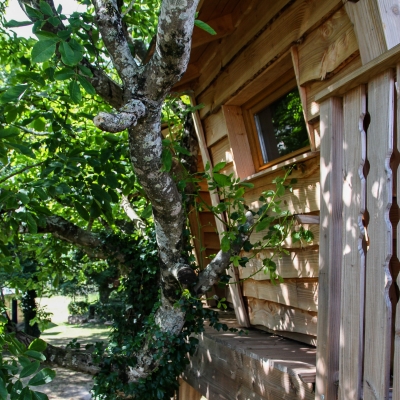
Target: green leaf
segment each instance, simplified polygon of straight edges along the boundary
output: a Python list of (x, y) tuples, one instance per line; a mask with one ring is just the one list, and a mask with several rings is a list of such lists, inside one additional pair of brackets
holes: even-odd
[(77, 77), (82, 86), (87, 93), (91, 95), (95, 95), (96, 93), (96, 91), (92, 85), (87, 79), (80, 75), (77, 75)]
[(121, 137), (117, 135), (108, 133), (103, 135), (103, 138), (110, 143), (116, 143), (120, 141), (121, 139)]
[(17, 27), (21, 27), (30, 25), (34, 22), (30, 21), (23, 21), (9, 20), (5, 25), (5, 27), (10, 28)]
[(40, 63), (48, 60), (54, 55), (56, 48), (56, 42), (52, 40), (40, 40), (33, 46), (31, 54), (33, 63)]
[(3, 399), (7, 399), (8, 395), (8, 393), (5, 385), (3, 380), (1, 378), (0, 381), (0, 398)]
[(27, 212), (26, 215), (26, 220), (29, 230), (30, 233), (36, 234), (37, 232), (37, 225), (36, 221), (33, 217), (31, 213)]
[(29, 350), (33, 350), (38, 352), (42, 352), (46, 350), (47, 346), (47, 343), (43, 340), (39, 338), (38, 338), (31, 342), (28, 348)]
[(82, 99), (82, 95), (80, 90), (79, 83), (76, 81), (71, 81), (69, 85), (69, 91), (71, 98), (72, 101), (77, 104), (80, 103)]
[(43, 14), (48, 16), (51, 17), (54, 15), (53, 12), (53, 11), (50, 5), (44, 1), (40, 1), (40, 6), (39, 4), (40, 9)]
[(30, 200), (29, 196), (25, 193), (23, 193), (27, 191), (22, 190), (16, 194), (16, 196), (24, 205), (28, 204)]
[(18, 400), (32, 400), (31, 389), (30, 391), (29, 387), (24, 387), (19, 395)]
[(32, 150), (28, 147), (23, 145), (9, 142), (4, 142), (4, 143), (7, 147), (12, 148), (16, 150), (20, 153), (29, 157), (35, 159), (36, 157)]
[(216, 35), (216, 31), (210, 26), (204, 22), (196, 19), (194, 22), (195, 26), (196, 26), (205, 31), (211, 35)]
[(255, 227), (256, 232), (259, 232), (267, 228), (271, 223), (271, 219), (270, 218), (266, 218), (256, 224), (256, 229)]
[(6, 90), (1, 96), (1, 103), (3, 104), (10, 103), (18, 102), (28, 88), (30, 86), (26, 84), (25, 84), (21, 85), (17, 85)]
[(171, 151), (167, 148), (163, 150), (162, 155), (162, 161), (163, 167), (166, 172), (168, 172), (171, 170), (172, 166), (172, 155)]
[(214, 173), (218, 172), (226, 166), (226, 162), (219, 162), (221, 163), (217, 163), (212, 170)]
[(231, 182), (230, 178), (226, 175), (217, 173), (214, 173), (213, 178), (219, 187), (223, 187), (230, 186)]
[(90, 219), (89, 213), (87, 211), (79, 202), (75, 201), (74, 204), (75, 208), (80, 216), (84, 219), (84, 220), (89, 221)]
[(30, 362), (30, 364), (23, 367), (20, 374), (20, 379), (27, 377), (33, 374), (39, 369), (40, 365), (40, 361), (32, 361), (34, 362)]
[(28, 356), (34, 359), (41, 361), (45, 361), (46, 359), (46, 357), (41, 353), (37, 351), (32, 350), (29, 350), (25, 351), (24, 355)]
[(25, 5), (25, 10), (28, 16), (32, 18), (42, 20), (43, 18), (43, 14), (39, 11), (26, 4)]
[(221, 241), (221, 250), (224, 252), (230, 251), (229, 250), (231, 246), (229, 239), (227, 236), (224, 236)]
[(106, 181), (110, 188), (116, 189), (117, 188), (120, 186), (116, 176), (114, 173), (110, 173), (105, 176)]
[(30, 380), (27, 385), (36, 386), (42, 385), (48, 383), (49, 383), (53, 380), (57, 373), (49, 368), (44, 368), (32, 378)]
[(18, 128), (14, 127), (9, 127), (11, 128), (1, 129), (0, 132), (0, 138), (4, 138), (16, 136), (20, 133), (18, 132), (20, 132)]
[(191, 156), (191, 153), (185, 148), (179, 145), (175, 144), (174, 147), (175, 151), (182, 154), (186, 155)]
[(78, 66), (81, 71), (85, 76), (92, 77), (93, 75), (92, 71), (87, 67), (80, 64), (79, 66)]
[(75, 75), (75, 71), (73, 69), (66, 67), (54, 73), (54, 79), (58, 81), (60, 81), (68, 79), (74, 76)]
[(71, 66), (75, 66), (77, 64), (82, 60), (83, 56), (83, 52), (81, 46), (75, 41), (69, 41), (71, 42), (62, 41), (59, 47), (61, 58), (64, 64)]
[(41, 42), (42, 41), (47, 40), (51, 40), (54, 42), (59, 42), (61, 39), (56, 35), (54, 33), (41, 30), (37, 31), (36, 30), (35, 34)]
[(254, 188), (254, 184), (245, 182), (240, 182), (239, 185), (246, 187), (251, 189)]
[(148, 204), (142, 213), (141, 212), (141, 217), (142, 219), (146, 219), (150, 217), (152, 214), (152, 206), (150, 203), (149, 206)]
[(33, 400), (49, 400), (47, 395), (44, 393), (35, 391), (31, 391)]

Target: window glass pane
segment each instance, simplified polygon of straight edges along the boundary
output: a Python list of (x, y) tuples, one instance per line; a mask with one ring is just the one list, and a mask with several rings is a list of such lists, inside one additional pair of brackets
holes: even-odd
[(259, 140), (264, 164), (284, 155), (288, 154), (309, 145), (309, 141), (306, 126), (304, 121), (302, 108), (299, 93), (297, 89), (295, 89), (254, 115)]

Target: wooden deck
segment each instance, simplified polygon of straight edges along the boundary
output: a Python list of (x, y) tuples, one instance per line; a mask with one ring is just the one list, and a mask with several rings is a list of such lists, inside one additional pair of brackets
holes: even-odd
[[(316, 368), (316, 351), (314, 347), (250, 328), (247, 335), (241, 335), (229, 332), (218, 332), (211, 328), (207, 328), (205, 333), (199, 336), (200, 343), (194, 356), (190, 358), (190, 364), (182, 377), (190, 385), (209, 400), (221, 399), (232, 400), (242, 400), (247, 399), (262, 400), (285, 399), (315, 399), (314, 387)], [(222, 321), (230, 327), (237, 327), (234, 320), (227, 319)]]

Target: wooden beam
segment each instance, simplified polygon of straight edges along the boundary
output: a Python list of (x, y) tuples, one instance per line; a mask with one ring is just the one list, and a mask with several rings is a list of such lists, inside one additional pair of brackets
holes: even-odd
[(212, 35), (204, 30), (196, 26), (194, 28), (192, 40), (192, 49), (200, 46), (222, 38), (228, 35), (234, 31), (234, 27), (231, 13), (214, 19), (206, 22), (208, 25), (216, 31), (216, 35)]
[(198, 391), (182, 379), (180, 377), (179, 381), (179, 385), (178, 400), (201, 400), (202, 396)]
[(344, 177), (343, 184), (343, 233), (343, 256), (341, 312), (340, 360), (339, 379), (339, 400), (359, 400), (362, 396), (362, 367), (364, 344), (363, 340), (364, 318), (365, 270), (365, 255), (364, 251), (365, 239), (365, 230), (363, 224), (363, 217), (366, 202), (365, 181), (363, 170), (366, 158), (366, 135), (363, 124), (366, 111), (366, 86), (359, 86), (345, 95), (344, 100), (343, 168)]
[(392, 308), (389, 296), (389, 290), (392, 280), (389, 268), (389, 262), (392, 255), (392, 226), (389, 219), (389, 211), (392, 201), (392, 172), (390, 166), (390, 160), (393, 150), (394, 98), (394, 77), (391, 69), (371, 80), (368, 86), (368, 107), (371, 119), (367, 137), (367, 156), (370, 164), (370, 168), (367, 178), (367, 202), (370, 219), (368, 226), (369, 247), (366, 260), (365, 317), (364, 391), (364, 400), (387, 399), (389, 394)]
[[(239, 324), (244, 327), (249, 327), (250, 325), (247, 313), (243, 299), (240, 286), (237, 284), (231, 284), (229, 287), (233, 301), (236, 318)], [(193, 114), (192, 113), (196, 132), (199, 143), (202, 159), (205, 167), (208, 161), (211, 168), (213, 164), (210, 155), (208, 151), (204, 133), (199, 113), (196, 110)], [(233, 268), (232, 264), (226, 272), (232, 277), (231, 282), (238, 282), (238, 273), (237, 268)], [(218, 231), (220, 235), (226, 230), (226, 226), (219, 220), (224, 218), (221, 213), (220, 218), (215, 217)], [(210, 191), (211, 200), (213, 206), (217, 206), (220, 202), (218, 194), (214, 191)], [(197, 104), (193, 95), (190, 96), (192, 107)]]
[(255, 170), (249, 143), (243, 119), (243, 116), (241, 108), (237, 106), (223, 106), (222, 108), (228, 133), (229, 141), (233, 157), (236, 173), (239, 178), (244, 179), (254, 174)]
[(399, 44), (367, 64), (361, 67), (318, 93), (315, 97), (315, 101), (321, 102), (332, 96), (342, 96), (352, 89), (362, 84), (366, 84), (377, 75), (385, 71), (390, 68), (395, 68), (400, 59), (400, 44)]
[(317, 215), (298, 214), (294, 216), (297, 221), (301, 224), (320, 224), (320, 216), (318, 215)]
[(363, 65), (378, 57), (400, 43), (400, 8), (399, 3), (388, 0), (363, 0), (355, 4), (345, 3), (346, 10), (354, 26), (359, 45), (360, 53)]
[(330, 98), (321, 104), (320, 114), (321, 138), (321, 178), (320, 243), (319, 274), (319, 300), (317, 346), (317, 358), (316, 399), (337, 400), (337, 382), (339, 367), (340, 292), (341, 276), (342, 240), (342, 161), (343, 111), (341, 98)]
[(175, 85), (175, 87), (185, 85), (190, 82), (200, 77), (200, 72), (197, 66), (193, 64), (189, 64), (186, 71), (180, 80)]
[(297, 46), (292, 46), (291, 49), (292, 61), (295, 73), (296, 78), (297, 86), (299, 93), (302, 107), (304, 120), (306, 125), (308, 135), (310, 143), (311, 151), (315, 151), (316, 149), (314, 130), (312, 125), (308, 123), (307, 116), (308, 115), (307, 110), (307, 95), (305, 87), (301, 86), (300, 79), (300, 66), (299, 55)]

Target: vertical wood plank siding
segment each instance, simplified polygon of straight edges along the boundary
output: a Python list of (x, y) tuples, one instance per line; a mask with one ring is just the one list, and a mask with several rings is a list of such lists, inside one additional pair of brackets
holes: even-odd
[(341, 280), (342, 240), (342, 188), (343, 116), (342, 99), (334, 97), (323, 102), (320, 109), (321, 117), (321, 175), (320, 248), (319, 295), (318, 330), (316, 392), (316, 399), (333, 400), (337, 399), (337, 388), (336, 383), (338, 379), (339, 363), (339, 341)]
[(365, 232), (363, 224), (363, 215), (365, 211), (365, 203), (366, 199), (365, 186), (366, 182), (363, 173), (366, 156), (366, 136), (363, 126), (366, 109), (366, 103), (365, 86), (359, 86), (345, 95), (344, 100), (343, 164), (343, 256), (341, 313), (340, 354), (339, 383), (339, 400), (357, 400), (361, 398), (362, 392), (363, 334), (364, 304), (365, 272), (365, 255), (363, 247)]
[(368, 87), (368, 107), (371, 119), (367, 134), (367, 151), (370, 169), (367, 179), (367, 208), (369, 215), (368, 233), (370, 242), (366, 262), (365, 332), (364, 389), (364, 400), (388, 399), (389, 393), (390, 365), (391, 335), (391, 319), (392, 311), (388, 292), (392, 281), (389, 269), (389, 262), (392, 255), (392, 228), (389, 218), (389, 211), (392, 201), (392, 173), (389, 164), (393, 149), (394, 95), (394, 85), (393, 72), (390, 70), (370, 80)]

